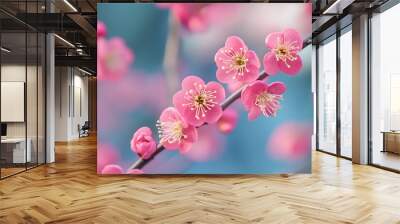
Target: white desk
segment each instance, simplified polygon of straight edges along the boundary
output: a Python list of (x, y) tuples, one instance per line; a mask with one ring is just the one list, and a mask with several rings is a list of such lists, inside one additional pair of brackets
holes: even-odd
[(32, 142), (30, 138), (27, 138), (27, 143), (26, 152), (25, 149), (25, 138), (4, 138), (6, 139), (1, 139), (1, 143), (3, 148), (4, 146), (9, 147), (10, 145), (14, 145), (15, 146), (11, 149), (13, 150), (12, 156), (13, 156), (12, 162), (15, 163), (20, 163), (31, 162), (31, 148)]

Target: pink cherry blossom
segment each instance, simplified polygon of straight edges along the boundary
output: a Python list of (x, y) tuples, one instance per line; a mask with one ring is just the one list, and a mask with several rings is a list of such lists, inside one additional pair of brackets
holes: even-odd
[(218, 128), (222, 133), (227, 134), (231, 133), (233, 131), (236, 126), (238, 118), (238, 115), (237, 111), (231, 108), (227, 108), (223, 113), (220, 119), (218, 120), (217, 125)]
[(284, 84), (280, 82), (275, 82), (268, 84), (262, 81), (255, 81), (247, 86), (247, 87), (243, 89), (241, 96), (241, 100), (249, 114), (248, 115), (249, 120), (253, 120), (257, 118), (261, 113), (266, 117), (275, 116), (280, 107), (280, 101), (282, 98), (282, 94), (285, 92), (286, 88)]
[(198, 141), (195, 142), (192, 147), (192, 149), (182, 155), (184, 156), (192, 161), (200, 162), (204, 162), (218, 158), (223, 152), (225, 147), (226, 141), (226, 137), (222, 136), (224, 135), (218, 131), (217, 128), (212, 125), (206, 125), (197, 129), (198, 133)]
[(203, 31), (207, 29), (209, 25), (209, 18), (207, 14), (207, 10), (210, 5), (209, 3), (158, 3), (157, 5), (161, 8), (169, 8), (172, 14), (180, 23), (186, 30), (193, 32), (199, 32)]
[(127, 170), (127, 174), (133, 174), (137, 175), (144, 174), (144, 172), (140, 169), (132, 169), (128, 171)]
[(188, 123), (194, 126), (199, 126), (206, 122), (209, 123), (214, 123), (218, 121), (222, 114), (222, 109), (220, 103), (224, 100), (225, 96), (225, 91), (223, 87), (219, 83), (215, 82), (209, 82), (206, 85), (202, 79), (196, 76), (187, 76), (182, 82), (182, 90), (178, 91), (173, 97), (173, 103), (176, 108), (179, 112), (185, 119)]
[(216, 54), (214, 59), (216, 64), (218, 68), (216, 74), (218, 80), (223, 83), (230, 83), (234, 82), (247, 83), (256, 80), (258, 77), (259, 72), (260, 64), (258, 57), (254, 51), (248, 49), (248, 48), (242, 39), (236, 36), (230, 36), (226, 41), (224, 47), (219, 49)]
[(301, 70), (302, 66), (302, 60), (298, 53), (302, 48), (303, 42), (300, 34), (296, 30), (292, 29), (287, 29), (282, 32), (275, 32), (268, 35), (265, 41), (266, 47), (271, 50), (265, 54), (264, 59), (264, 69), (267, 74), (273, 75), (281, 71), (289, 75), (295, 75)]
[(121, 174), (123, 173), (123, 169), (119, 166), (114, 164), (110, 164), (108, 165), (107, 165), (102, 169), (101, 174)]
[(159, 132), (160, 143), (167, 149), (179, 149), (182, 154), (189, 150), (194, 142), (196, 142), (198, 137), (196, 128), (193, 126), (187, 123), (178, 110), (172, 107), (168, 107), (162, 112), (159, 121), (158, 119), (157, 125)]
[(312, 125), (305, 123), (292, 122), (288, 122), (281, 125), (274, 130), (272, 134), (268, 140), (267, 146), (267, 150), (268, 154), (280, 159), (288, 160), (294, 160), (303, 157), (309, 153), (311, 149), (311, 145)]
[(112, 146), (108, 144), (103, 143), (99, 143), (97, 153), (97, 173), (101, 173), (101, 172), (106, 165), (115, 163), (119, 161), (120, 160), (120, 156), (117, 149), (116, 149)]
[(103, 22), (99, 21), (98, 20), (97, 27), (97, 37), (100, 38), (105, 37), (107, 35), (107, 31), (106, 26)]
[(97, 59), (98, 79), (103, 80), (114, 80), (119, 79), (123, 75), (127, 73), (131, 63), (133, 62), (134, 56), (130, 49), (126, 46), (124, 41), (120, 38), (116, 37), (109, 40), (102, 38), (97, 39)]
[(131, 147), (132, 151), (138, 154), (144, 159), (149, 159), (153, 154), (156, 150), (156, 143), (153, 138), (151, 129), (147, 127), (142, 127), (135, 132), (131, 141)]

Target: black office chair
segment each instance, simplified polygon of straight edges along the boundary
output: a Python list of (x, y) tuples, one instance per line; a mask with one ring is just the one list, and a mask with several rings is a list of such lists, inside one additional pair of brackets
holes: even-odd
[(79, 138), (82, 137), (87, 137), (89, 134), (90, 124), (89, 126), (89, 121), (85, 121), (85, 122), (80, 128), (80, 125), (78, 125), (79, 134)]

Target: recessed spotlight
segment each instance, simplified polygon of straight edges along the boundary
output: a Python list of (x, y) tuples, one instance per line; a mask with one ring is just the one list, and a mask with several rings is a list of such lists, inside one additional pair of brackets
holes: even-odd
[(86, 75), (92, 76), (93, 74), (85, 70), (78, 67), (78, 71), (79, 70), (85, 74), (88, 74)]
[(68, 0), (64, 0), (64, 3), (68, 5), (74, 12), (78, 12), (78, 11)]
[(56, 34), (53, 35), (68, 45), (73, 48), (75, 48), (75, 45), (74, 45), (70, 42), (60, 36)]
[(0, 47), (1, 51), (8, 53), (9, 53), (12, 51), (4, 47), (1, 47), (1, 49)]

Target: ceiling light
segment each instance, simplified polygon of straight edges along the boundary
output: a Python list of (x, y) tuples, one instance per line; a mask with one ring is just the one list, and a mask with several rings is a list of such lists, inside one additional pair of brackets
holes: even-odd
[(68, 5), (74, 12), (78, 12), (78, 11), (68, 0), (64, 0), (64, 3)]
[(335, 9), (333, 8), (337, 7), (337, 5), (340, 1), (341, 0), (337, 0), (332, 4), (325, 10), (324, 11), (322, 14), (326, 14), (331, 13), (332, 9)]
[(10, 53), (12, 51), (6, 48), (2, 47), (0, 48), (2, 52), (3, 51), (7, 53)]
[(354, 2), (356, 0), (337, 0), (327, 8), (322, 14), (326, 15), (327, 14), (342, 14), (344, 9), (346, 8)]
[(56, 34), (53, 35), (68, 45), (73, 48), (75, 48), (75, 45), (74, 45), (70, 42), (60, 36)]
[(85, 70), (78, 67), (78, 71), (79, 70), (84, 73), (90, 76), (94, 75), (93, 74)]

